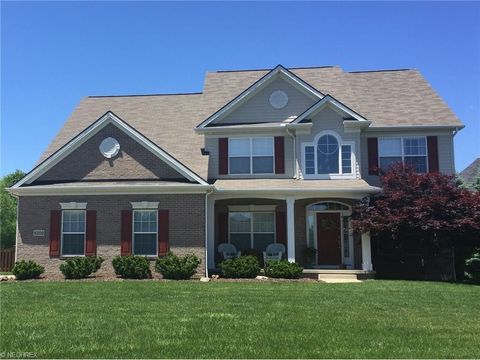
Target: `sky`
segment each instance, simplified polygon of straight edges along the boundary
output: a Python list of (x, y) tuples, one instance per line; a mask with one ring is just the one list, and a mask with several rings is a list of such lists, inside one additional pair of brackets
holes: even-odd
[(18, 169), (29, 172), (81, 98), (90, 95), (140, 94), (190, 92), (201, 92), (205, 71), (240, 69), (272, 68), (279, 64), (290, 67), (337, 65), (347, 71), (404, 68), (417, 68), (467, 127), (455, 136), (455, 155), (457, 171), (461, 171), (480, 154), (480, 3), (441, 2), (194, 2), (9, 2), (1, 1), (1, 137), (0, 174), (4, 175)]

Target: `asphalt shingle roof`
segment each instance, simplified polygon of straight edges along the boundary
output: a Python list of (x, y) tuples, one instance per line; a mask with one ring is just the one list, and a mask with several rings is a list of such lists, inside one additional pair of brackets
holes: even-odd
[[(206, 74), (203, 93), (135, 96), (95, 96), (83, 98), (63, 126), (41, 157), (39, 163), (45, 159), (108, 111), (111, 111), (203, 178), (207, 177), (208, 157), (201, 154), (201, 149), (204, 145), (203, 136), (195, 133), (194, 127), (265, 75), (269, 70), (250, 70), (248, 71), (228, 71), (210, 72)], [(289, 70), (318, 90), (325, 94), (330, 94), (372, 122), (372, 126), (445, 125), (460, 126), (463, 125), (417, 70), (365, 72), (344, 72), (340, 67), (319, 67), (317, 68), (294, 68)]]

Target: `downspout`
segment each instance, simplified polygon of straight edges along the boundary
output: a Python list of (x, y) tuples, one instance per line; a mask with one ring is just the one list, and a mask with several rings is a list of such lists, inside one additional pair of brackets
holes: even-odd
[(205, 194), (205, 275), (208, 279), (209, 276), (208, 271), (208, 196), (214, 191), (213, 186), (212, 188), (208, 190)]
[(452, 169), (452, 173), (456, 174), (455, 157), (454, 139), (455, 135), (459, 132), (459, 129), (456, 127), (454, 131), (453, 130), (451, 146), (452, 154), (452, 165), (453, 163)]
[(16, 206), (17, 204), (16, 213), (16, 223), (15, 242), (15, 264), (18, 260), (18, 246), (19, 228), (18, 229), (19, 221), (19, 215), (20, 197), (18, 196), (14, 196), (16, 199)]
[(296, 136), (290, 131), (288, 127), (286, 127), (286, 130), (287, 134), (291, 136), (293, 140), (293, 162), (294, 174), (293, 178), (296, 179), (298, 179), (298, 169), (296, 155)]

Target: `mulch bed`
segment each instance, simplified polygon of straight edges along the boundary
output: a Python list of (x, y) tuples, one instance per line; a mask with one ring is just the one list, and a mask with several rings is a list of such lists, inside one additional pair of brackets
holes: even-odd
[[(80, 281), (84, 282), (105, 281), (166, 281), (164, 282), (173, 281), (185, 281), (200, 282), (200, 277), (195, 277), (190, 280), (164, 280), (160, 274), (154, 273), (156, 274), (152, 274), (152, 278), (146, 279), (124, 279), (115, 275), (105, 274), (100, 274), (82, 279), (66, 279), (61, 275), (51, 275), (43, 276), (38, 279), (24, 280), (22, 281), (53, 281), (57, 282), (60, 281), (71, 282)], [(239, 278), (221, 278), (213, 279), (211, 277), (209, 282), (223, 282), (227, 283), (236, 282), (320, 282), (316, 279), (309, 278), (291, 279), (283, 279), (275, 278), (261, 279)], [(8, 281), (17, 281), (15, 280), (5, 280)]]

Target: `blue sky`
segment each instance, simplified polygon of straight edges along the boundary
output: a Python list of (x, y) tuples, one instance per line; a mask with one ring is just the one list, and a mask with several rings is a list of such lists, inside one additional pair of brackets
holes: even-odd
[(418, 68), (467, 127), (455, 137), (456, 168), (460, 171), (480, 155), (480, 3), (436, 2), (370, 2), (366, 3), (290, 2), (237, 3), (231, 2), (198, 3), (128, 2), (1, 2), (1, 175), (17, 169), (30, 170), (81, 98), (88, 95), (168, 93), (202, 91), (204, 73), (209, 70), (261, 68), (270, 68), (280, 63), (288, 67), (339, 65), (346, 71), (375, 69)]

